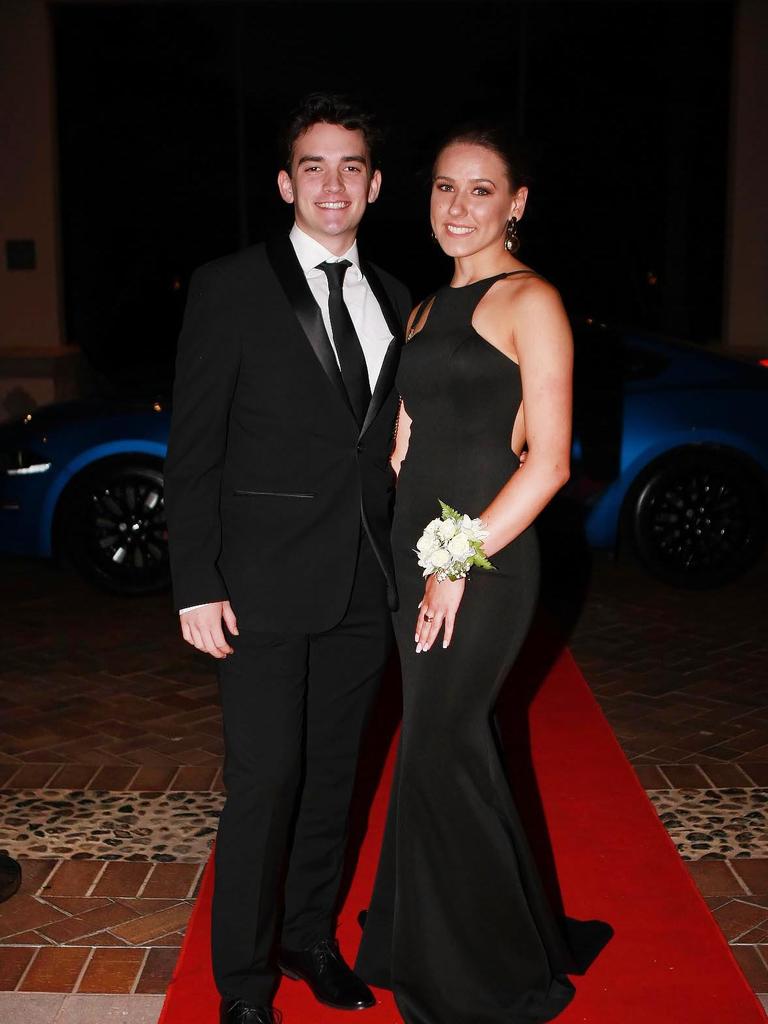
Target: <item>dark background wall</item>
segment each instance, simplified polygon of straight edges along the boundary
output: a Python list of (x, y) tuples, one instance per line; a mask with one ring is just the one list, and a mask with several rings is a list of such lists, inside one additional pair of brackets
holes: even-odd
[(279, 156), (273, 144), (282, 116), (300, 94), (316, 88), (343, 89), (367, 99), (390, 125), (382, 198), (367, 216), (361, 239), (368, 253), (405, 279), (418, 297), (446, 278), (451, 266), (429, 240), (426, 173), (433, 144), (449, 126), (474, 115), (503, 115), (524, 131), (536, 155), (531, 202), (522, 228), (523, 258), (558, 284), (571, 311), (632, 323), (708, 342), (720, 331), (732, 6), (730, 2), (647, 2), (411, 3), (309, 3), (65, 5), (55, 8), (66, 305), (69, 337), (83, 346), (97, 366), (134, 387), (161, 388), (169, 376), (188, 275), (195, 266), (290, 224), (290, 212), (278, 199), (274, 182)]

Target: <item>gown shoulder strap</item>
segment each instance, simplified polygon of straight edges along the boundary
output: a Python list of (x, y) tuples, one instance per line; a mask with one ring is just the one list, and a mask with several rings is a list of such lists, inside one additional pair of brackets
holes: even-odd
[[(475, 304), (479, 303), (485, 295), (496, 283), (514, 276), (523, 275), (527, 275), (531, 277), (543, 279), (539, 274), (529, 269), (522, 269), (508, 272), (503, 272), (476, 282), (474, 286), (468, 286), (464, 289), (458, 289), (471, 296), (475, 299)], [(480, 298), (477, 300), (478, 291), (472, 288), (479, 289)]]
[(478, 306), (485, 296), (495, 284), (514, 276), (521, 275), (526, 275), (537, 278), (541, 277), (535, 272), (528, 269), (523, 269), (507, 272), (503, 272), (488, 278), (475, 282), (474, 286), (471, 285), (457, 291), (466, 295), (470, 300), (474, 308)]
[(528, 269), (523, 269), (505, 273), (498, 279), (506, 279), (513, 276), (520, 275), (526, 275), (543, 280), (545, 280), (543, 276), (532, 270)]

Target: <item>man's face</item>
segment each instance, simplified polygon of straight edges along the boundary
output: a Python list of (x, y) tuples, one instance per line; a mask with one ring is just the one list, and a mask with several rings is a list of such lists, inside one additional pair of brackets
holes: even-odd
[(341, 255), (351, 246), (368, 203), (374, 202), (378, 195), (381, 181), (379, 171), (371, 172), (370, 157), (362, 131), (349, 130), (339, 125), (316, 123), (297, 139), (294, 145), (290, 175), (284, 170), (278, 176), (278, 185), (282, 198), (295, 206), (295, 219), (297, 226), (336, 255)]

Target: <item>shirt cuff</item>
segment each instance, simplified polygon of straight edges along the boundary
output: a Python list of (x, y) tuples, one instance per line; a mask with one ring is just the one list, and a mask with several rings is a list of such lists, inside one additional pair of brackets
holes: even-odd
[(209, 602), (201, 604), (180, 609), (178, 613), (180, 615), (193, 610), (200, 608), (206, 607), (217, 602)]

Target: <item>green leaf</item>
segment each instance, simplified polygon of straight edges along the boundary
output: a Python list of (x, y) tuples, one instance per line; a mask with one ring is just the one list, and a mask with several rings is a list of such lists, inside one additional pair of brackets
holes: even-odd
[(463, 517), (462, 514), (448, 505), (440, 499), (438, 499), (442, 512), (443, 519), (447, 519), (450, 518), (460, 522)]
[(486, 570), (495, 571), (495, 567), (481, 551), (476, 551), (472, 559), (473, 564)]

